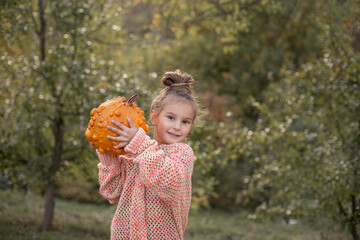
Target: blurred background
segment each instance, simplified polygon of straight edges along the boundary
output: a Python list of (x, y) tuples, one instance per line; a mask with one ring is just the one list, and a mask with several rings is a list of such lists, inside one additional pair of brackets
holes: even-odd
[(109, 239), (110, 223), (115, 207), (107, 203), (98, 192), (97, 169), (98, 159), (84, 137), (92, 108), (111, 98), (138, 93), (137, 105), (144, 110), (148, 119), (150, 103), (161, 87), (160, 80), (164, 72), (179, 69), (192, 75), (196, 79), (195, 89), (203, 111), (188, 140), (194, 150), (196, 157), (193, 179), (192, 205), (185, 239), (360, 239), (360, 25), (359, 0), (201, 0), (197, 1), (157, 0), (67, 0), (57, 1), (35, 0), (1, 0), (0, 5), (0, 231), (1, 239)]

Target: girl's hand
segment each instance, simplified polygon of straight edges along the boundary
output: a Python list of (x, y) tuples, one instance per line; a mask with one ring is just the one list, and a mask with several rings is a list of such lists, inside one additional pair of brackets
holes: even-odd
[(137, 132), (138, 130), (135, 126), (133, 122), (128, 118), (127, 120), (129, 124), (129, 128), (121, 123), (114, 120), (110, 122), (119, 128), (117, 128), (109, 125), (105, 126), (110, 130), (119, 135), (119, 136), (114, 137), (114, 136), (107, 135), (107, 138), (120, 143), (116, 146), (113, 148), (118, 149), (123, 148), (130, 143), (130, 142)]

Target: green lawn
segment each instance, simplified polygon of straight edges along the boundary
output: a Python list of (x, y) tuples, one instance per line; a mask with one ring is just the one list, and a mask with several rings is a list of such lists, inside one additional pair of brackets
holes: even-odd
[[(8, 191), (0, 190), (0, 239), (12, 240), (39, 239), (50, 240), (101, 239), (109, 239), (109, 228), (112, 216), (115, 209), (115, 205), (88, 204), (59, 199), (56, 200), (56, 208), (54, 224), (54, 230), (50, 231), (38, 231), (37, 228), (41, 220), (43, 209), (43, 198), (37, 195), (20, 193), (16, 193)], [(306, 224), (300, 223), (293, 225), (289, 225), (279, 222), (272, 222), (268, 221), (260, 223), (254, 222), (248, 219), (246, 211), (237, 211), (234, 213), (227, 213), (219, 211), (190, 212), (189, 223), (184, 239), (192, 239), (196, 240), (207, 239), (231, 240), (229, 239), (255, 240), (259, 239), (264, 240), (270, 239), (279, 240), (286, 240), (290, 239), (297, 240), (306, 240), (321, 239), (321, 234), (319, 230), (313, 229)], [(331, 234), (329, 240), (346, 239), (339, 234)]]

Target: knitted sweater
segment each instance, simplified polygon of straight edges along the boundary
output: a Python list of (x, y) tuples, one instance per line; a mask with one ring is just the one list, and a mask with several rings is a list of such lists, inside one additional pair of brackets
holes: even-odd
[(158, 145), (157, 141), (150, 139), (141, 127), (139, 130), (129, 144), (125, 147), (126, 155), (118, 155), (112, 156), (108, 154), (102, 154), (97, 151), (100, 161), (98, 165), (99, 173), (100, 193), (112, 204), (117, 203), (117, 208), (112, 221), (111, 228), (111, 239), (183, 239), (184, 232), (187, 224), (191, 198), (191, 179), (193, 168), (194, 155), (190, 146), (182, 143), (177, 143), (166, 145)]

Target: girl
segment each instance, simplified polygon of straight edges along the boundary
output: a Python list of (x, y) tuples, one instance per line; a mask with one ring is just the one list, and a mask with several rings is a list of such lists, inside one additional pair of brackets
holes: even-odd
[(111, 122), (117, 127), (107, 126), (107, 128), (116, 133), (118, 137), (106, 136), (110, 139), (120, 143), (114, 148), (124, 148), (127, 154), (123, 155), (113, 156), (106, 154), (102, 154), (97, 151), (100, 161), (98, 165), (99, 173), (100, 193), (112, 204), (117, 203), (117, 208), (111, 224), (111, 239), (183, 239), (184, 232), (187, 224), (191, 197), (191, 178), (193, 170), (194, 155), (190, 146), (183, 143), (193, 126), (197, 113), (197, 104), (190, 87), (194, 80), (190, 75), (178, 71), (165, 73), (161, 82), (166, 86), (154, 100), (151, 106), (150, 120), (154, 127), (154, 140), (150, 139), (142, 128), (137, 129), (128, 118), (129, 127), (115, 121)]

